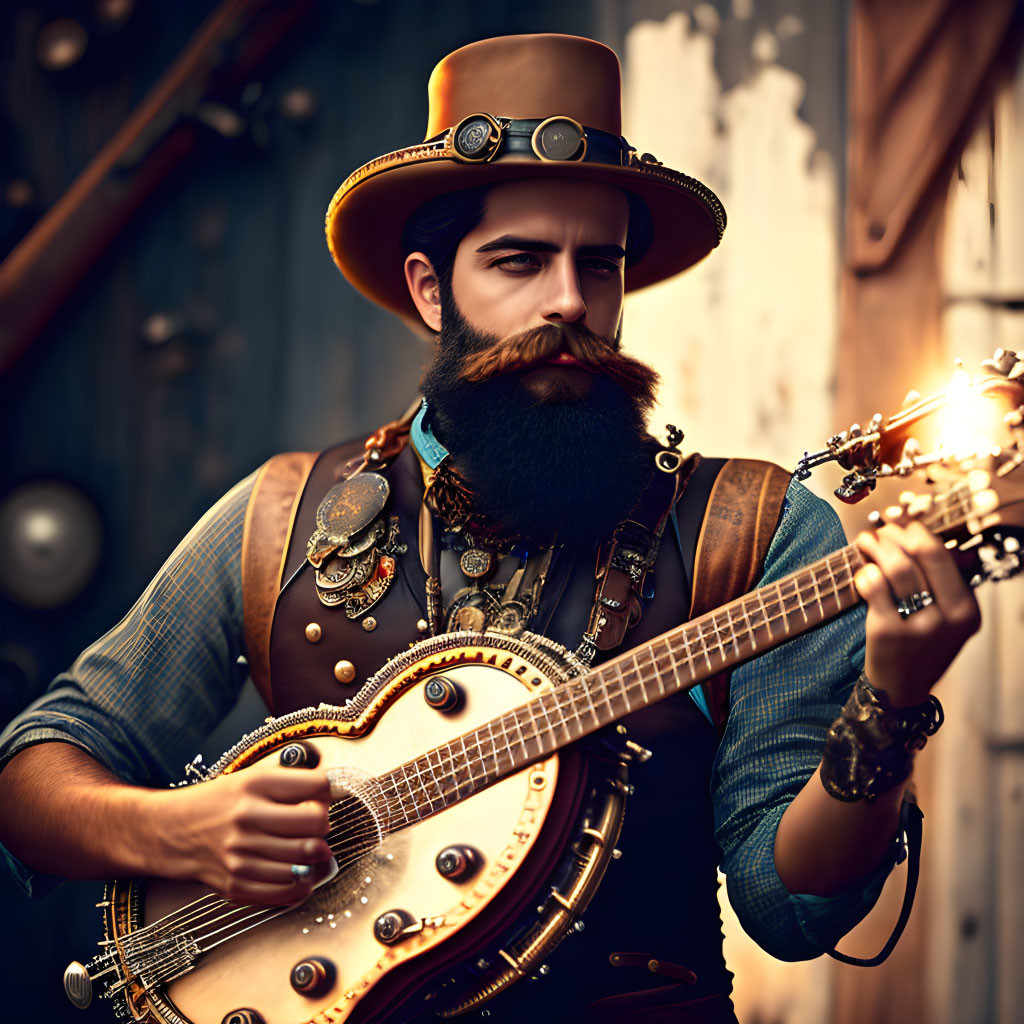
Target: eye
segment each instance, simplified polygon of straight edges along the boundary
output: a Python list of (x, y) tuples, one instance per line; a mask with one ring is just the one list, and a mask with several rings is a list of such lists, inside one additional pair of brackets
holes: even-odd
[(580, 261), (581, 268), (593, 274), (603, 277), (611, 276), (618, 273), (620, 269), (620, 265), (614, 261), (609, 259), (598, 257), (587, 257)]
[(524, 273), (540, 268), (540, 262), (535, 254), (527, 252), (518, 252), (499, 258), (491, 264), (509, 273)]

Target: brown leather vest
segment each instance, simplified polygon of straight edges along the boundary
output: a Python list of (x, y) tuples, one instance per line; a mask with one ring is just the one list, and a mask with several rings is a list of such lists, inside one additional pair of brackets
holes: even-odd
[[(340, 478), (353, 450), (350, 445), (340, 445), (322, 452), (314, 464), (300, 498), (284, 560), (283, 589), (276, 604), (270, 638), (270, 675), (273, 712), (278, 715), (323, 702), (343, 704), (387, 659), (421, 638), (415, 624), (425, 617), (425, 574), (420, 563), (417, 544), (418, 512), (423, 490), (418, 461), (409, 447), (391, 465), (380, 471), (392, 487), (384, 514), (399, 516), (399, 535), (407, 550), (398, 556), (396, 577), (380, 601), (357, 621), (350, 620), (341, 607), (325, 607), (317, 597), (312, 568), (306, 561), (306, 545), (315, 528), (315, 514), (325, 494)], [(338, 682), (333, 668), (341, 660), (351, 662), (357, 672), (351, 682)], [(306, 627), (313, 623), (320, 625), (319, 640), (310, 643)]]

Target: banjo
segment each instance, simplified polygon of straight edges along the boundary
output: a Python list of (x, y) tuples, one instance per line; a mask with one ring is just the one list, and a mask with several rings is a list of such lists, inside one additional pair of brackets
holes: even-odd
[[(95, 995), (112, 1000), (120, 1018), (151, 1024), (368, 1024), (406, 1019), (426, 1010), (448, 1017), (476, 1008), (513, 982), (538, 971), (554, 947), (575, 927), (613, 858), (628, 794), (628, 765), (650, 754), (627, 739), (621, 721), (633, 711), (699, 684), (850, 609), (860, 601), (852, 579), (864, 561), (849, 545), (780, 580), (728, 603), (592, 669), (541, 635), (462, 631), (425, 639), (389, 661), (344, 706), (322, 704), (269, 720), (229, 749), (203, 776), (288, 769), (326, 771), (331, 785), (328, 843), (334, 855), (330, 870), (301, 904), (279, 907), (237, 905), (198, 884), (157, 879), (112, 881), (101, 903), (106, 935), (95, 958), (68, 966), (63, 983), (72, 1003), (84, 1009)], [(953, 550), (972, 586), (1021, 571), (1020, 540), (1024, 527), (1024, 360), (1000, 350), (985, 366), (994, 373), (969, 386), (974, 398), (1002, 401), (1011, 440), (1002, 448), (983, 445), (967, 456), (939, 448), (926, 454), (907, 433), (918, 421), (952, 402), (951, 393), (916, 402), (894, 417), (829, 438), (827, 449), (803, 459), (798, 475), (827, 460), (851, 470), (837, 494), (847, 498), (865, 494), (880, 476), (928, 475), (928, 492), (902, 497), (901, 515), (918, 518)]]

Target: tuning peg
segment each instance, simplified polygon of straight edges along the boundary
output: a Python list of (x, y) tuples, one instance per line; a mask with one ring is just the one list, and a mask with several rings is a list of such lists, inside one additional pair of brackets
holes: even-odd
[(881, 426), (883, 421), (883, 417), (881, 413), (875, 413), (871, 419), (869, 425), (869, 433), (877, 432)]
[(1014, 364), (1007, 375), (1009, 380), (1018, 380), (1022, 377), (1024, 377), (1024, 359), (1018, 359)]
[(1005, 376), (1009, 374), (1015, 363), (1019, 362), (1017, 353), (1011, 350), (1006, 350), (1002, 348), (997, 348), (994, 353), (992, 358), (983, 361), (981, 365), (983, 369), (989, 370)]

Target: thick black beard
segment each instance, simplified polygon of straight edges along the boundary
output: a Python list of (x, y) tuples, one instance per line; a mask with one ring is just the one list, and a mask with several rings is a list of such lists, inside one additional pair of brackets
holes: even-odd
[(596, 375), (585, 398), (540, 402), (522, 385), (523, 372), (513, 371), (479, 382), (468, 382), (460, 375), (464, 357), (492, 345), (496, 339), (479, 333), (467, 324), (452, 301), (444, 301), (440, 347), (422, 382), (432, 428), (479, 501), (479, 511), (507, 532), (544, 543), (554, 540), (580, 547), (606, 539), (637, 503), (650, 478), (657, 444), (645, 431), (644, 403), (631, 397), (608, 376)]

